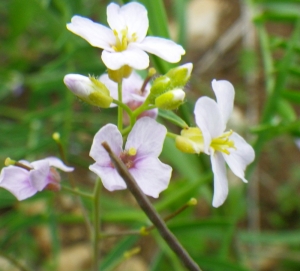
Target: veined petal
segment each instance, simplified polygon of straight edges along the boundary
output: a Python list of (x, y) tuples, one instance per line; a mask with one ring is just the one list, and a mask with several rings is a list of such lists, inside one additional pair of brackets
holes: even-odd
[(110, 147), (115, 154), (118, 155), (122, 152), (122, 145), (123, 141), (122, 136), (118, 129), (115, 125), (111, 124), (107, 124), (98, 131), (95, 136), (91, 147), (90, 153), (89, 155), (95, 160), (98, 165), (102, 166), (106, 166), (111, 163), (111, 160), (108, 154), (102, 145), (103, 142), (107, 142)]
[(143, 192), (147, 195), (156, 198), (159, 196), (159, 193), (167, 188), (171, 177), (172, 169), (169, 165), (163, 164), (158, 158), (154, 157), (147, 157), (146, 159), (142, 159), (137, 162), (134, 168), (132, 168), (129, 170), (132, 175)]
[(112, 30), (100, 24), (94, 22), (89, 19), (79, 16), (78, 17), (77, 15), (72, 17), (71, 23), (67, 24), (67, 29), (74, 33), (75, 34), (81, 37), (91, 44), (92, 46), (112, 51), (111, 45), (115, 44), (115, 37), (113, 34)]
[(209, 147), (212, 139), (217, 137), (221, 135), (225, 129), (225, 125), (223, 122), (219, 108), (217, 104), (213, 99), (206, 97), (201, 97), (196, 102), (194, 111), (196, 124), (200, 129), (202, 133), (203, 137), (204, 145), (204, 152), (209, 154)]
[(110, 191), (126, 189), (126, 184), (123, 180), (118, 173), (116, 169), (110, 166), (102, 166), (97, 163), (92, 164), (94, 165), (90, 165), (89, 169), (95, 173), (100, 177), (104, 187), (108, 190)]
[(126, 143), (125, 150), (129, 150), (131, 148), (135, 148), (137, 151), (137, 159), (147, 156), (151, 156), (158, 157), (162, 150), (163, 144), (167, 131), (166, 127), (156, 122), (156, 121), (151, 118), (147, 117), (143, 117), (138, 120), (135, 124), (129, 135)]
[(57, 168), (61, 170), (66, 172), (70, 172), (74, 170), (74, 167), (70, 167), (65, 165), (61, 160), (56, 157), (48, 157), (44, 159), (44, 160), (48, 161), (49, 165)]
[(236, 149), (230, 149), (230, 153), (229, 155), (225, 154), (223, 154), (225, 160), (228, 165), (234, 174), (245, 182), (247, 182), (247, 181), (244, 177), (244, 172), (246, 168), (246, 166), (253, 162), (253, 161), (255, 157), (255, 153), (251, 145), (246, 142), (241, 136), (236, 133), (233, 133), (229, 138), (229, 140), (233, 141)]
[(114, 3), (109, 4), (107, 8), (107, 20), (109, 25), (112, 29), (117, 31), (118, 33), (125, 29), (128, 31), (127, 35), (130, 41), (133, 34), (138, 39), (135, 41), (139, 42), (143, 40), (146, 36), (149, 24), (148, 20), (147, 11), (144, 6), (136, 2), (132, 2), (127, 4), (120, 7)]
[(122, 66), (127, 65), (137, 70), (139, 70), (146, 69), (149, 65), (149, 56), (142, 50), (138, 48), (133, 48), (130, 43), (129, 45), (125, 51), (117, 52), (102, 51), (102, 56), (101, 56), (104, 63), (109, 69), (113, 70), (117, 70), (121, 68)]
[(37, 193), (37, 189), (31, 185), (31, 183), (29, 177), (29, 171), (25, 170), (25, 169), (14, 166), (9, 166), (2, 169), (0, 177), (0, 187), (4, 188), (10, 192), (20, 201), (30, 197)]
[(222, 116), (225, 126), (232, 112), (234, 103), (234, 99), (235, 93), (233, 85), (228, 81), (224, 80), (218, 80), (218, 81), (214, 79), (212, 82), (212, 88), (216, 96), (218, 106)]
[(220, 152), (214, 152), (211, 156), (211, 160), (212, 168), (214, 175), (214, 192), (213, 201), (212, 205), (217, 208), (218, 207), (223, 204), (228, 194), (228, 182), (226, 174), (225, 160)]
[(133, 43), (132, 46), (137, 47), (141, 49), (157, 56), (167, 61), (172, 63), (176, 63), (180, 61), (181, 60), (181, 56), (185, 54), (185, 51), (181, 45), (179, 45), (172, 41), (167, 39), (156, 37), (152, 37), (148, 36), (140, 43)]
[(42, 159), (31, 163), (34, 169), (30, 171), (29, 170), (29, 174), (32, 186), (38, 191), (40, 191), (44, 189), (47, 185), (49, 182), (48, 178), (47, 178), (50, 172), (50, 167), (49, 163), (46, 159)]

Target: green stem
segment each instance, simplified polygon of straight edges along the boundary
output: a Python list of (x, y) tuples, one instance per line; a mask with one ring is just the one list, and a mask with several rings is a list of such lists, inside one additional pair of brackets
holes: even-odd
[[(118, 107), (118, 127), (119, 131), (122, 131), (123, 127), (123, 107), (119, 106)], [(121, 103), (119, 104), (123, 104), (122, 102), (122, 81), (118, 83), (118, 101)]]
[(132, 115), (132, 111), (127, 105), (123, 103), (118, 100), (113, 99), (113, 103), (117, 104), (118, 106), (123, 108), (131, 118)]
[(91, 199), (93, 199), (93, 195), (92, 195), (88, 193), (82, 192), (77, 188), (75, 187), (76, 188), (72, 188), (65, 186), (61, 186), (62, 191), (65, 191), (73, 194), (78, 196), (85, 197)]
[(114, 154), (107, 143), (103, 141), (102, 145), (108, 153), (116, 169), (127, 185), (128, 188), (137, 201), (138, 204), (148, 217), (155, 226), (162, 237), (173, 251), (187, 268), (188, 270), (193, 271), (202, 271), (199, 267), (193, 260), (187, 252), (168, 228), (163, 220), (159, 215), (149, 200), (141, 190), (123, 162), (121, 161), (119, 157)]
[(179, 135), (169, 132), (167, 132), (167, 136), (171, 138), (176, 139), (176, 137)]
[(93, 207), (94, 219), (93, 223), (94, 225), (93, 230), (94, 228), (94, 233), (92, 237), (93, 239), (93, 271), (98, 271), (99, 255), (99, 244), (98, 239), (100, 231), (100, 209), (99, 211), (100, 203), (100, 197), (101, 185), (101, 181), (98, 177), (94, 190), (93, 197)]

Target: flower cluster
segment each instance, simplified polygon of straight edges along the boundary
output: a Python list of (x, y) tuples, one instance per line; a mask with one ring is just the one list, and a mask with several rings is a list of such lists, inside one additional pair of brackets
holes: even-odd
[[(226, 173), (226, 162), (236, 176), (247, 182), (244, 172), (246, 168), (254, 159), (254, 150), (241, 136), (230, 130), (226, 130), (226, 125), (233, 109), (235, 90), (230, 82), (223, 80), (213, 80), (212, 85), (217, 101), (207, 97), (202, 97), (197, 100), (194, 111), (196, 127), (185, 127), (179, 135), (168, 133), (166, 127), (156, 121), (159, 109), (174, 110), (184, 103), (185, 97), (185, 87), (190, 78), (193, 67), (192, 63), (187, 63), (169, 70), (166, 74), (154, 77), (155, 72), (148, 70), (148, 76), (144, 79), (135, 71), (149, 68), (149, 57), (147, 53), (153, 54), (168, 62), (175, 63), (179, 62), (186, 51), (181, 46), (170, 40), (156, 37), (146, 36), (149, 24), (146, 10), (144, 6), (136, 2), (131, 2), (121, 7), (114, 3), (109, 4), (107, 8), (107, 20), (109, 27), (94, 22), (89, 19), (75, 15), (67, 25), (67, 29), (84, 39), (93, 46), (103, 49), (101, 58), (107, 69), (107, 73), (97, 77), (77, 74), (67, 74), (64, 78), (65, 85), (81, 100), (92, 105), (103, 108), (118, 107), (118, 125), (108, 124), (99, 129), (94, 138), (89, 155), (96, 161), (88, 168), (99, 176), (105, 188), (110, 191), (125, 189), (126, 184), (117, 171), (102, 143), (106, 142), (117, 156), (119, 157), (144, 193), (155, 198), (168, 187), (172, 171), (171, 167), (161, 162), (158, 157), (161, 153), (165, 137), (169, 135), (174, 138), (176, 147), (184, 152), (209, 155), (214, 175), (214, 186), (213, 207), (219, 207), (225, 200), (228, 193), (228, 183)], [(25, 199), (44, 189), (51, 189), (58, 190), (60, 178), (55, 168), (68, 172), (74, 169), (62, 163), (59, 159), (51, 157), (34, 162), (20, 161), (3, 169), (0, 176), (0, 186), (8, 190), (21, 200)], [(128, 114), (124, 119), (123, 110)]]

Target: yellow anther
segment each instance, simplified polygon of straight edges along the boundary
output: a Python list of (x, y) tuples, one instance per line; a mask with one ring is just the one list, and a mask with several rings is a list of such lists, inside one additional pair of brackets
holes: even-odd
[(16, 161), (11, 159), (12, 158), (7, 157), (5, 160), (4, 164), (6, 165), (4, 166), (15, 165)]
[(54, 132), (52, 136), (53, 140), (55, 140), (57, 143), (60, 139), (60, 134), (57, 132), (55, 132), (55, 134)]
[(235, 144), (234, 146), (234, 141), (229, 140), (229, 137), (232, 135), (233, 131), (231, 130), (229, 131), (224, 133), (220, 136), (218, 138), (214, 138), (211, 143), (211, 146), (214, 150), (222, 152), (228, 155), (230, 154), (230, 151), (227, 149), (231, 148), (236, 149)]
[(186, 203), (190, 206), (195, 206), (197, 203), (197, 199), (193, 198), (192, 198)]
[(137, 151), (135, 148), (131, 147), (128, 151), (128, 153), (131, 157), (132, 156), (136, 155)]

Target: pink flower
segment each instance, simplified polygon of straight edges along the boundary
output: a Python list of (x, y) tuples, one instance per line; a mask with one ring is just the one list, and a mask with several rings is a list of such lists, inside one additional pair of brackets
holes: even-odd
[(90, 155), (96, 162), (88, 168), (100, 177), (103, 183), (104, 187), (110, 191), (126, 189), (126, 185), (114, 167), (109, 156), (101, 144), (106, 141), (114, 153), (120, 157), (132, 175), (143, 192), (147, 195), (157, 198), (160, 192), (166, 189), (169, 183), (171, 176), (172, 168), (168, 165), (162, 163), (158, 158), (159, 154), (161, 153), (163, 144), (167, 131), (165, 127), (149, 117), (143, 117), (137, 121), (129, 135), (124, 150), (122, 148), (123, 142), (122, 135), (114, 124), (108, 124), (100, 129), (95, 136), (91, 148)]
[(58, 190), (60, 189), (60, 176), (55, 167), (66, 172), (74, 171), (74, 168), (66, 166), (61, 160), (55, 157), (49, 157), (47, 158), (30, 163), (24, 160), (20, 161), (20, 163), (33, 169), (29, 170), (13, 165), (9, 166), (2, 169), (0, 177), (0, 187), (1, 187), (9, 191), (20, 201), (28, 198), (32, 196), (43, 189)]
[[(122, 102), (127, 105), (133, 110), (137, 109), (139, 107), (143, 104), (150, 92), (150, 84), (147, 84), (143, 92), (141, 89), (144, 82), (140, 75), (133, 71), (128, 78), (123, 79), (122, 84)], [(118, 84), (109, 78), (108, 74), (102, 74), (98, 80), (104, 84), (110, 92), (111, 97), (118, 100)], [(158, 113), (158, 109), (156, 108), (146, 111), (144, 111), (139, 117), (147, 116), (155, 119)], [(110, 107), (114, 106), (113, 102)]]

